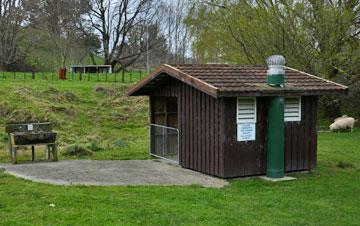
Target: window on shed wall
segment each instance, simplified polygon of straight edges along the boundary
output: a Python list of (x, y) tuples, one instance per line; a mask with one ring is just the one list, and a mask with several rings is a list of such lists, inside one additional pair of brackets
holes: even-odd
[(237, 124), (246, 123), (256, 123), (257, 114), (256, 113), (256, 98), (254, 97), (238, 97), (237, 100)]
[(153, 123), (156, 124), (171, 127), (177, 128), (178, 126), (178, 115), (177, 102), (177, 98), (175, 97), (153, 97)]
[(301, 121), (301, 97), (286, 97), (284, 103), (284, 121), (286, 122), (297, 121)]

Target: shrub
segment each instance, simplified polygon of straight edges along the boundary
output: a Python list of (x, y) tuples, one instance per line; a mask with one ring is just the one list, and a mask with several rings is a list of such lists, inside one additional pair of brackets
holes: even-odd
[(96, 152), (104, 150), (105, 149), (100, 146), (95, 142), (90, 142), (92, 143), (89, 143), (86, 147), (91, 150), (91, 151)]
[(3, 133), (0, 138), (2, 140), (0, 142), (3, 143), (7, 144), (8, 142), (8, 134), (4, 133)]
[(116, 140), (114, 143), (114, 146), (117, 147), (123, 147), (127, 146), (127, 144), (124, 140), (118, 139), (120, 140)]
[(353, 168), (354, 167), (352, 163), (347, 162), (343, 161), (339, 161), (336, 165), (337, 167), (342, 168)]
[(64, 153), (63, 153), (64, 155), (73, 156), (88, 156), (93, 154), (93, 152), (86, 147), (82, 145), (77, 144), (73, 144), (66, 147)]

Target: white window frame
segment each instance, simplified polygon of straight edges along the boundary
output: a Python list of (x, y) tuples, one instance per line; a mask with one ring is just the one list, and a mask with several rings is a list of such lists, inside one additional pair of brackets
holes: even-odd
[[(296, 96), (292, 97), (285, 97), (284, 100), (284, 121), (287, 122), (297, 122), (301, 121), (302, 109), (302, 100), (301, 96)], [(286, 106), (286, 99), (291, 99), (289, 98), (294, 99), (294, 98), (298, 99), (298, 113), (299, 113), (297, 117), (292, 117), (292, 119), (290, 119), (285, 116)]]
[[(236, 104), (236, 122), (237, 124), (250, 123), (256, 123), (257, 121), (257, 98), (255, 97), (237, 97)], [(248, 99), (254, 100), (254, 119), (243, 120), (239, 120), (238, 118), (239, 112), (238, 104), (240, 100), (250, 100)]]

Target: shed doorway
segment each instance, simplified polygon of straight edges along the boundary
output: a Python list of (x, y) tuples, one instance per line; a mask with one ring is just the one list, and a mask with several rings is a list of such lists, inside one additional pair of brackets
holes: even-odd
[(150, 135), (151, 139), (150, 150), (150, 155), (159, 158), (165, 159), (179, 164), (179, 141), (178, 118), (178, 101), (176, 97), (150, 97), (151, 116)]

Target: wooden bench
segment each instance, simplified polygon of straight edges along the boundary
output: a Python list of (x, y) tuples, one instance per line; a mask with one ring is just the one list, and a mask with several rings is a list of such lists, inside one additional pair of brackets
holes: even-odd
[(15, 164), (17, 163), (17, 149), (21, 147), (31, 146), (32, 152), (32, 162), (35, 158), (35, 146), (46, 145), (46, 159), (50, 161), (51, 157), (50, 155), (52, 152), (53, 160), (57, 162), (57, 154), (56, 133), (52, 131), (52, 124), (49, 122), (19, 122), (17, 123), (6, 123), (6, 133), (8, 133), (9, 147), (9, 153), (11, 158), (11, 162)]

